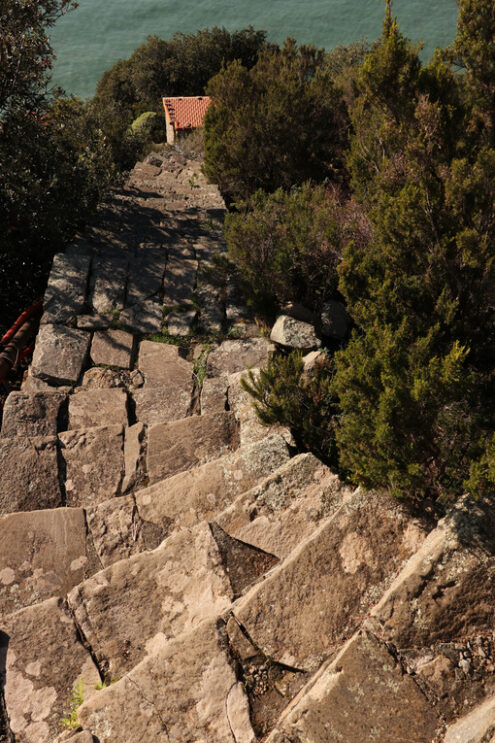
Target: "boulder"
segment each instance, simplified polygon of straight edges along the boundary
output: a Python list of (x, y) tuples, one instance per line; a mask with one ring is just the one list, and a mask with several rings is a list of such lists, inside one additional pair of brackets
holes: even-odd
[(352, 320), (347, 312), (344, 304), (338, 301), (333, 300), (328, 302), (323, 306), (320, 318), (320, 326), (322, 334), (330, 338), (337, 340), (342, 340), (347, 337), (352, 323)]
[(126, 386), (121, 372), (111, 369), (99, 367), (92, 367), (85, 372), (82, 379), (81, 384), (82, 388), (96, 389), (121, 388)]
[(75, 323), (76, 317), (84, 308), (91, 259), (89, 255), (81, 254), (68, 254), (58, 253), (54, 257), (43, 301), (44, 313), (42, 319), (42, 323), (71, 325)]
[(225, 373), (230, 374), (242, 371), (248, 368), (262, 366), (273, 352), (274, 347), (267, 339), (259, 337), (245, 340), (228, 340), (223, 342), (209, 354), (207, 362), (207, 375), (210, 377), (218, 377)]
[(57, 438), (53, 436), (46, 437), (12, 438), (0, 438), (0, 513), (4, 514), (19, 511), (31, 511), (62, 506), (62, 497), (59, 480), (57, 449)]
[(405, 674), (400, 664), (384, 644), (370, 633), (360, 632), (352, 637), (344, 646), (334, 660), (323, 665), (288, 709), (275, 729), (267, 739), (267, 743), (306, 743), (310, 741), (321, 741), (327, 743), (355, 742), (364, 743), (396, 743), (400, 741), (413, 741), (417, 743), (431, 743), (442, 728), (442, 721), (412, 676)]
[(8, 437), (54, 436), (65, 427), (65, 404), (67, 400), (67, 393), (59, 391), (30, 393), (13, 391), (8, 396), (5, 402), (3, 412), (1, 436)]
[(346, 500), (330, 517), (326, 519), (281, 562), (263, 582), (258, 584), (234, 606), (234, 615), (254, 644), (267, 656), (278, 663), (307, 671), (314, 671), (363, 620), (367, 612), (391, 582), (399, 569), (418, 547), (425, 535), (423, 528), (409, 517), (406, 510), (385, 493), (357, 493)]
[(0, 614), (5, 615), (54, 596), (63, 596), (74, 586), (94, 573), (100, 567), (93, 550), (87, 541), (85, 517), (82, 509), (58, 509), (11, 514), (0, 518)]
[(46, 743), (60, 733), (62, 719), (70, 713), (70, 697), (76, 685), (85, 698), (89, 699), (100, 679), (99, 673), (88, 652), (80, 642), (74, 623), (66, 607), (61, 599), (52, 598), (40, 604), (22, 609), (3, 618), (0, 636), (0, 656), (6, 659), (5, 701), (11, 727), (16, 743)]
[(94, 505), (120, 493), (121, 485), (124, 474), (124, 427), (117, 425), (65, 432), (59, 435), (62, 459), (64, 463), (66, 478), (65, 485), (67, 505), (76, 507)]
[(271, 331), (270, 338), (273, 342), (286, 347), (308, 351), (317, 348), (321, 346), (321, 341), (317, 338), (313, 325), (293, 318), (287, 315), (280, 315), (277, 320)]
[(131, 368), (134, 339), (132, 335), (122, 330), (101, 330), (94, 333), (90, 354), (94, 365), (103, 364), (107, 366), (117, 367), (127, 369)]
[(84, 331), (53, 324), (46, 324), (41, 326), (37, 338), (32, 363), (32, 372), (34, 376), (54, 384), (75, 384), (79, 378), (86, 360), (90, 342), (90, 335)]
[(128, 420), (127, 409), (127, 393), (121, 389), (93, 389), (80, 388), (69, 398), (69, 430), (83, 429), (108, 425), (127, 425)]
[(217, 458), (238, 447), (238, 433), (233, 413), (224, 412), (190, 417), (164, 424), (159, 424), (151, 427), (148, 432), (147, 469), (150, 481), (153, 483)]
[(252, 743), (256, 740), (248, 722), (249, 711), (247, 698), (238, 685), (225, 635), (215, 619), (203, 622), (192, 631), (170, 641), (158, 635), (154, 642), (154, 652), (119, 681), (92, 698), (79, 709), (79, 718), (84, 728), (92, 732), (101, 743), (112, 743), (118, 740), (133, 743), (144, 741), (174, 741), (178, 743), (200, 742), (217, 743)]

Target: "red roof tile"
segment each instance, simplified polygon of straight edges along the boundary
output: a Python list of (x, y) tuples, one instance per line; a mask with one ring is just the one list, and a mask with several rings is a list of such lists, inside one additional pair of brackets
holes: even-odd
[(167, 118), (173, 125), (175, 130), (192, 129), (202, 126), (204, 116), (212, 98), (204, 97), (181, 97), (163, 98), (163, 104)]

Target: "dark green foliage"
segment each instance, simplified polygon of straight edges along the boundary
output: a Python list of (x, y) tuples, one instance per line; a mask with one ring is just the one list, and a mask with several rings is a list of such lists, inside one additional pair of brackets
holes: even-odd
[(327, 178), (337, 179), (341, 177), (342, 153), (347, 140), (347, 117), (341, 93), (333, 84), (324, 64), (324, 54), (312, 47), (297, 47), (294, 40), (288, 39), (282, 50), (275, 49), (262, 52), (255, 66), (250, 71), (239, 62), (231, 63), (209, 83), (208, 92), (215, 99), (205, 117), (205, 172), (219, 187), (229, 200), (246, 199), (260, 188), (268, 192), (300, 184), (309, 179), (321, 181)]
[(313, 187), (309, 182), (285, 192), (281, 189), (270, 195), (258, 190), (247, 202), (237, 205), (237, 210), (227, 215), (225, 225), (225, 233), (231, 259), (238, 269), (245, 286), (247, 295), (256, 307), (269, 310), (289, 301), (299, 302), (315, 310), (327, 299), (335, 294), (338, 280), (336, 268), (341, 256), (341, 228), (336, 216), (340, 216), (338, 200), (335, 192), (322, 186)]
[(335, 399), (331, 389), (333, 367), (330, 359), (320, 360), (311, 372), (304, 372), (304, 365), (301, 353), (296, 351), (285, 355), (276, 355), (269, 359), (256, 378), (252, 372), (241, 380), (242, 387), (254, 398), (254, 406), (260, 421), (266, 425), (276, 424), (288, 427), (291, 431), (297, 444), (301, 450), (310, 451), (326, 462), (335, 466), (337, 462), (334, 438), (334, 421), (336, 413)]

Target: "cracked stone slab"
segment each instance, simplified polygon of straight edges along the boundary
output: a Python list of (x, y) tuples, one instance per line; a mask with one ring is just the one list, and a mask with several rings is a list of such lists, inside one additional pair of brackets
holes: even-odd
[[(291, 459), (249, 491), (244, 489), (231, 505), (215, 517), (215, 522), (230, 534), (247, 543), (283, 558), (287, 557), (299, 542), (310, 536), (321, 522), (339, 507), (345, 497), (353, 493), (332, 472), (310, 453), (299, 455)], [(265, 440), (257, 446), (264, 446)]]
[(145, 335), (155, 333), (160, 333), (162, 328), (163, 320), (163, 303), (158, 298), (150, 298), (143, 302), (134, 305), (125, 309), (120, 313), (119, 320), (120, 325), (129, 329), (133, 332)]
[(0, 479), (0, 513), (4, 514), (19, 511), (32, 511), (41, 509), (56, 508), (62, 505), (62, 497), (59, 480), (57, 448), (57, 437), (53, 436), (35, 437), (0, 438), (0, 471), (2, 475)]
[(95, 259), (94, 272), (92, 283), (91, 305), (95, 313), (104, 315), (110, 313), (115, 309), (119, 310), (123, 308), (128, 267), (128, 257), (124, 251), (111, 250), (105, 250)]
[(66, 477), (65, 482), (66, 500), (67, 506), (90, 506), (104, 501), (119, 493), (124, 472), (124, 428), (120, 425), (65, 432), (59, 435), (61, 450), (61, 456), (64, 462)]
[(164, 424), (159, 424), (151, 427), (148, 432), (147, 469), (151, 484), (219, 457), (238, 447), (238, 434), (236, 422), (232, 413), (225, 412), (200, 416), (194, 416)]
[(400, 741), (413, 741), (417, 743), (431, 743), (442, 728), (442, 721), (431, 704), (411, 677), (404, 672), (400, 665), (384, 644), (370, 633), (363, 632), (355, 635), (346, 643), (333, 662), (324, 664), (286, 711), (279, 723), (267, 739), (267, 743), (306, 743), (310, 741), (324, 741), (328, 743), (340, 743), (344, 741), (358, 741), (362, 743), (396, 743)]
[(55, 391), (31, 393), (13, 391), (8, 396), (4, 404), (1, 434), (4, 437), (15, 437), (46, 436), (56, 435), (58, 431), (64, 429), (64, 408), (68, 393)]
[(141, 341), (139, 348), (138, 360), (136, 366), (142, 373), (145, 379), (145, 387), (161, 387), (172, 386), (181, 390), (191, 390), (192, 380), (193, 364), (180, 356), (180, 350), (177, 346), (149, 341)]
[(163, 302), (165, 306), (173, 306), (191, 302), (196, 284), (196, 276), (198, 264), (196, 260), (185, 259), (172, 256), (167, 265), (164, 282), (164, 298)]
[(248, 719), (249, 711), (247, 697), (238, 684), (233, 668), (224, 632), (215, 620), (207, 620), (190, 633), (169, 641), (157, 636), (154, 653), (121, 679), (81, 706), (78, 715), (84, 729), (93, 733), (101, 743), (112, 743), (117, 740), (124, 740), (128, 743), (143, 741), (174, 741), (178, 743), (188, 743), (192, 741), (213, 743), (254, 743), (255, 738)]
[(89, 255), (79, 254), (70, 254), (58, 253), (54, 257), (43, 301), (44, 313), (41, 322), (45, 323), (70, 325), (75, 323), (76, 317), (84, 309), (91, 259)]
[(86, 696), (90, 698), (95, 686), (100, 680), (99, 673), (90, 656), (78, 639), (74, 623), (62, 599), (52, 598), (40, 604), (22, 609), (3, 618), (0, 636), (0, 654), (6, 662), (5, 700), (11, 728), (17, 743), (45, 743), (60, 734), (62, 718), (70, 713), (69, 700), (74, 687), (78, 682), (83, 681)]
[(349, 498), (307, 538), (300, 543), (281, 564), (276, 567), (266, 579), (251, 590), (234, 607), (235, 617), (248, 633), (252, 641), (267, 656), (279, 663), (307, 671), (314, 671), (363, 620), (369, 610), (378, 600), (405, 562), (418, 548), (426, 534), (420, 523), (412, 519), (401, 505), (385, 493), (358, 492)]
[(268, 474), (276, 470), (289, 460), (288, 448), (282, 437), (276, 435), (267, 437), (264, 441), (237, 450), (220, 458), (188, 471), (180, 473), (161, 482), (139, 491), (134, 495), (139, 515), (145, 529), (155, 528), (155, 538), (160, 541), (175, 529), (185, 526), (192, 526), (198, 522), (211, 520), (228, 505), (241, 493), (251, 488)]
[(192, 529), (184, 529), (172, 535), (154, 551), (142, 553), (116, 563), (74, 588), (69, 595), (69, 603), (76, 619), (100, 664), (114, 679), (129, 671), (148, 654), (152, 654), (156, 639), (168, 639), (198, 627), (205, 618), (217, 616), (229, 607), (234, 594), (216, 542), (208, 525), (200, 525)]
[(31, 367), (33, 375), (43, 380), (56, 384), (75, 384), (80, 376), (88, 353), (90, 341), (90, 334), (84, 331), (55, 324), (46, 324), (41, 326), (37, 338)]
[(209, 377), (218, 377), (224, 373), (231, 374), (238, 372), (244, 371), (249, 368), (262, 366), (273, 353), (274, 345), (265, 338), (260, 337), (251, 339), (239, 340), (229, 340), (225, 341), (211, 352), (208, 357), (207, 364), (207, 373)]
[(54, 596), (63, 596), (73, 587), (101, 568), (86, 538), (86, 525), (83, 509), (62, 509), (9, 514), (0, 519), (0, 614), (5, 615)]
[(101, 330), (94, 333), (90, 354), (94, 364), (100, 364), (127, 369), (131, 368), (133, 347), (134, 340), (132, 335), (122, 330)]
[(69, 399), (69, 430), (84, 429), (109, 425), (127, 425), (128, 420), (127, 409), (127, 395), (124, 389), (89, 389), (83, 387), (77, 389)]

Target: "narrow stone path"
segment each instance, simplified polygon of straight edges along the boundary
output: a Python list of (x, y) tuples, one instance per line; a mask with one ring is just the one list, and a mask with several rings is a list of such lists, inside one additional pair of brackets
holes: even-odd
[[(441, 742), (488, 742), (494, 720), (495, 658), (492, 603), (495, 597), (494, 516), (488, 505), (467, 508), (463, 501), (435, 528), (386, 495), (351, 489), (310, 453), (295, 453), (289, 430), (262, 427), (240, 382), (247, 368), (257, 371), (275, 348), (261, 336), (221, 266), (223, 204), (217, 190), (199, 175), (199, 166), (171, 150), (137, 165), (126, 184), (102, 209), (96, 225), (54, 260), (32, 366), (20, 392), (11, 393), (5, 405), (0, 441), (0, 741), (10, 743), (176, 743)], [(467, 738), (462, 731), (470, 728), (479, 737)]]

